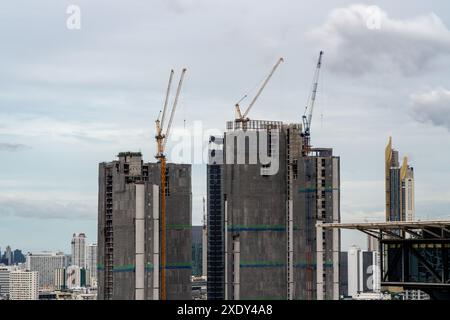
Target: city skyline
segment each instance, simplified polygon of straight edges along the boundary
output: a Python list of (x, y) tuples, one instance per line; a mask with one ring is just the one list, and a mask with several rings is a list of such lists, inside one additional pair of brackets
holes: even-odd
[[(324, 48), (324, 64), (313, 127), (312, 144), (331, 148), (341, 156), (342, 204), (342, 221), (384, 220), (384, 149), (387, 137), (392, 134), (397, 148), (407, 155), (415, 169), (416, 219), (437, 219), (448, 215), (450, 173), (442, 170), (450, 154), (442, 146), (450, 144), (448, 104), (450, 100), (450, 80), (445, 71), (449, 65), (450, 5), (444, 1), (422, 3), (375, 1), (382, 11), (380, 28), (369, 28), (364, 17), (369, 7), (353, 6), (354, 1), (330, 1), (312, 8), (299, 4), (287, 6), (272, 4), (255, 8), (254, 3), (236, 4), (181, 1), (168, 4), (161, 2), (126, 7), (101, 1), (94, 3), (81, 2), (82, 25), (80, 30), (68, 30), (65, 25), (65, 5), (42, 1), (21, 9), (7, 2), (0, 5), (9, 18), (2, 21), (0, 35), (20, 37), (22, 42), (10, 42), (0, 64), (3, 73), (0, 106), (0, 151), (4, 164), (0, 170), (0, 247), (22, 248), (23, 252), (47, 250), (70, 252), (70, 239), (73, 232), (87, 232), (89, 242), (96, 242), (97, 214), (97, 164), (112, 158), (123, 150), (142, 151), (145, 161), (154, 161), (154, 122), (162, 105), (167, 69), (181, 65), (189, 67), (186, 86), (175, 123), (177, 128), (192, 127), (195, 121), (202, 121), (204, 128), (225, 129), (225, 120), (233, 120), (234, 103), (258, 82), (275, 59), (282, 55), (286, 60), (253, 111), (253, 119), (299, 122), (304, 109), (317, 52)], [(202, 199), (206, 194), (206, 164), (192, 166), (193, 223), (200, 226), (202, 215)], [(352, 16), (356, 31), (352, 32), (352, 24), (331, 13), (337, 9)], [(343, 249), (356, 242), (366, 240), (361, 236), (348, 236), (343, 242)], [(355, 58), (355, 52), (349, 44), (357, 44), (362, 53)], [(371, 37), (375, 37), (376, 49), (372, 48)], [(165, 25), (165, 21), (177, 20), (173, 25)], [(213, 22), (209, 31), (202, 27)], [(411, 51), (417, 52), (417, 56), (406, 54)], [(342, 43), (332, 41), (344, 37)], [(424, 47), (433, 47), (432, 54)], [(441, 39), (429, 36), (437, 33)], [(384, 57), (378, 48), (386, 50)], [(166, 37), (159, 36), (161, 29)]]

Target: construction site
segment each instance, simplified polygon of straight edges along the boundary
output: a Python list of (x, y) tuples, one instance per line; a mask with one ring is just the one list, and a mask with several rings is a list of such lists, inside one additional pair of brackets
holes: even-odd
[[(247, 116), (277, 68), (284, 60), (280, 58), (243, 114), (240, 105), (236, 104), (236, 119), (226, 123), (227, 130), (223, 136), (211, 137), (207, 170), (208, 203), (208, 299), (289, 299), (339, 299), (339, 265), (340, 235), (339, 230), (327, 230), (318, 234), (315, 227), (317, 221), (340, 222), (340, 197), (339, 158), (333, 155), (332, 148), (313, 148), (310, 143), (310, 130), (323, 52), (320, 52), (314, 77), (311, 94), (308, 101), (302, 123), (285, 124), (280, 121), (250, 120)], [(267, 157), (273, 160), (268, 164)]]
[(144, 162), (140, 152), (122, 152), (118, 154), (118, 160), (99, 164), (98, 239), (98, 298), (104, 300), (185, 300), (191, 298), (191, 234), (192, 218), (191, 164), (175, 164), (166, 162), (165, 148), (172, 124), (186, 69), (183, 69), (173, 101), (172, 110), (168, 116), (168, 104), (174, 71), (171, 70), (163, 109), (156, 121), (156, 163)]

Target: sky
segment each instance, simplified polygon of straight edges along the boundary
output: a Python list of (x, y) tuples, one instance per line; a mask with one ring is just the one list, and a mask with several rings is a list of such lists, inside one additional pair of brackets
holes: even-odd
[[(208, 130), (225, 130), (225, 122), (234, 118), (234, 104), (245, 94), (254, 95), (258, 85), (280, 56), (285, 59), (248, 116), (254, 119), (266, 119), (300, 123), (309, 92), (318, 52), (325, 50), (318, 95), (311, 130), (313, 146), (333, 147), (335, 155), (341, 156), (341, 216), (343, 222), (380, 221), (384, 219), (384, 148), (390, 135), (401, 156), (407, 155), (415, 171), (416, 218), (421, 219), (450, 218), (450, 75), (450, 4), (447, 0), (421, 1), (373, 1), (369, 3), (349, 1), (322, 1), (312, 4), (304, 1), (119, 0), (115, 1), (93, 0), (16, 0), (0, 2), (0, 247), (3, 251), (7, 245), (27, 251), (58, 250), (69, 252), (73, 232), (86, 232), (89, 242), (96, 242), (98, 163), (113, 160), (120, 151), (142, 151), (145, 161), (155, 161), (154, 123), (162, 106), (170, 69), (174, 68), (176, 80), (182, 67), (188, 68), (174, 123), (175, 132), (201, 126), (200, 136), (207, 136)], [(202, 217), (202, 199), (206, 194), (206, 166), (195, 160), (192, 170), (193, 224), (200, 224)], [(353, 243), (365, 247), (366, 237), (356, 232), (343, 232), (343, 250)], [(73, 4), (79, 9), (79, 28), (74, 27)], [(177, 141), (168, 141), (168, 149), (177, 145)]]

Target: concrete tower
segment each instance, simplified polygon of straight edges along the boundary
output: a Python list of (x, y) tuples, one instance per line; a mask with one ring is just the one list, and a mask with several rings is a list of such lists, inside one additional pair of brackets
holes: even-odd
[(165, 192), (167, 201), (166, 220), (166, 277), (167, 299), (191, 299), (191, 224), (191, 166), (182, 164), (167, 164), (166, 190), (160, 191), (160, 163), (144, 163), (140, 152), (123, 152), (118, 155), (118, 160), (107, 163), (99, 163), (98, 255), (98, 299), (117, 299), (156, 300), (160, 298), (160, 284), (162, 280), (160, 274), (160, 205), (160, 192)]
[(339, 299), (339, 257), (340, 235), (338, 229), (316, 232), (316, 222), (339, 222), (339, 158), (334, 156), (331, 149), (313, 148), (307, 156), (302, 156), (301, 124), (286, 124), (276, 121), (261, 121), (253, 120), (245, 123), (227, 122), (227, 131), (223, 137), (211, 137), (207, 172), (208, 198), (208, 299)]

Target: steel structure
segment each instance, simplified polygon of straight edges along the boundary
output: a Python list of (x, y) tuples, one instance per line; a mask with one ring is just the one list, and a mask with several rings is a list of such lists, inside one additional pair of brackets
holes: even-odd
[(381, 287), (400, 287), (406, 290), (413, 289), (419, 289), (425, 291), (434, 299), (450, 299), (450, 267), (449, 263), (450, 245), (450, 221), (440, 220), (433, 221), (408, 221), (361, 223), (317, 223), (316, 226), (319, 230), (333, 228), (356, 230), (360, 231), (378, 239), (380, 256), (381, 282)]
[(156, 119), (156, 134), (155, 138), (157, 143), (157, 153), (155, 157), (161, 164), (161, 186), (160, 193), (161, 221), (161, 299), (166, 300), (167, 293), (166, 292), (166, 213), (166, 161), (165, 148), (169, 135), (182, 85), (185, 73), (186, 73), (186, 67), (182, 71), (174, 100), (168, 123), (164, 133), (165, 117), (174, 71), (171, 70), (167, 89), (163, 108), (161, 118)]

